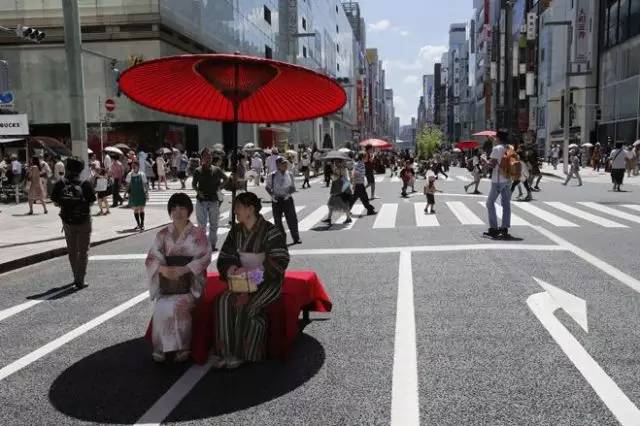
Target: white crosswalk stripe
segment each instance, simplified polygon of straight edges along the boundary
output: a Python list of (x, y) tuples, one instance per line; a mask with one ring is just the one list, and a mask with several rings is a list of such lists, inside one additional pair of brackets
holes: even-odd
[(396, 218), (398, 210), (398, 204), (383, 204), (380, 209), (378, 213), (375, 221), (373, 227), (375, 229), (385, 229), (394, 228), (396, 223)]
[[(385, 203), (381, 205), (374, 221), (361, 226), (368, 226), (374, 229), (394, 229), (399, 226), (438, 227), (442, 225), (435, 215), (424, 214), (425, 202), (403, 203)], [(440, 211), (439, 217), (445, 220), (445, 225), (450, 225), (452, 220), (457, 224), (464, 226), (484, 226), (487, 220), (479, 216), (470, 206), (475, 201), (448, 201), (444, 203), (448, 208)], [(585, 225), (577, 221), (570, 221), (537, 205), (528, 203), (511, 203), (512, 209), (519, 209), (539, 220), (557, 227), (580, 227)], [(327, 205), (321, 205), (314, 210), (301, 205), (296, 207), (299, 219), (299, 232), (307, 232), (320, 225), (321, 220), (325, 219), (329, 213)], [(546, 202), (550, 207), (554, 207), (576, 217), (606, 228), (629, 228), (627, 226), (573, 207), (565, 203), (553, 202)], [(360, 215), (365, 214), (366, 210), (361, 203), (356, 203), (352, 210), (352, 224), (342, 225), (346, 218), (345, 214), (333, 217), (334, 230), (352, 230)], [(603, 213), (640, 223), (640, 216), (631, 214), (596, 203), (578, 202), (577, 204), (590, 208), (597, 209)], [(415, 222), (411, 224), (397, 224), (400, 209), (406, 209), (405, 204), (413, 204)], [(230, 211), (226, 210), (220, 214), (220, 222), (221, 226), (218, 230), (218, 235), (224, 235), (229, 231), (228, 222)], [(533, 223), (511, 212), (511, 226), (532, 226)], [(264, 207), (261, 212), (266, 219), (273, 222), (271, 207)], [(502, 206), (496, 203), (496, 211), (498, 218), (502, 218)], [(633, 210), (640, 211), (640, 206), (629, 204), (618, 207), (629, 207)], [(485, 201), (477, 201), (480, 206), (485, 207)], [(304, 215), (299, 214), (306, 211)]]
[(456, 176), (457, 179), (462, 181), (465, 182), (470, 182), (473, 180), (470, 177), (466, 176)]
[(640, 223), (640, 217), (600, 204), (592, 202), (577, 202), (581, 205), (593, 209), (602, 213), (636, 223)]
[(440, 226), (435, 214), (428, 214), (424, 212), (424, 210), (428, 204), (424, 202), (414, 203), (414, 209), (416, 221), (416, 226), (421, 227), (435, 227)]
[(625, 204), (621, 206), (623, 206), (623, 207), (637, 211), (639, 211), (640, 213), (640, 205), (626, 204)]
[(303, 232), (308, 231), (316, 225), (323, 219), (328, 215), (328, 208), (326, 205), (322, 205), (306, 217), (303, 220), (299, 221), (299, 232)]
[(382, 183), (384, 181), (385, 177), (386, 176), (379, 176), (375, 177), (375, 182), (378, 183)]
[[(533, 226), (528, 222), (522, 218), (512, 213), (511, 214), (511, 225), (514, 226)], [(496, 212), (497, 218), (501, 220), (502, 219), (503, 211), (502, 206), (496, 203), (495, 205), (496, 207)], [(486, 208), (486, 203), (481, 201), (477, 202), (484, 207)]]
[(393, 176), (390, 181), (392, 182), (390, 183), (400, 183), (401, 181), (401, 179), (397, 176)]
[(484, 225), (484, 222), (476, 215), (462, 202), (456, 201), (452, 202), (446, 202), (446, 204), (460, 222), (461, 224), (466, 225)]
[(521, 209), (555, 226), (560, 227), (578, 227), (580, 226), (554, 214), (544, 210), (534, 205), (525, 203), (512, 203), (512, 206), (516, 206)]
[(561, 202), (546, 202), (546, 204), (550, 206), (585, 220), (607, 228), (628, 228), (628, 226), (610, 220), (600, 216), (595, 215), (573, 207)]

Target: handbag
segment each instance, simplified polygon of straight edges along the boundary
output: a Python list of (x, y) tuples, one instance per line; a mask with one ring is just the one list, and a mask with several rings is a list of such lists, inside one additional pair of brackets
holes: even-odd
[[(185, 294), (189, 293), (193, 282), (193, 273), (189, 273), (181, 276), (176, 280), (171, 280), (161, 274), (159, 277), (160, 293), (164, 295), (170, 295)], [(167, 264), (166, 266), (174, 267), (179, 266), (185, 266), (193, 260), (193, 257), (187, 256), (166, 256), (165, 259)]]

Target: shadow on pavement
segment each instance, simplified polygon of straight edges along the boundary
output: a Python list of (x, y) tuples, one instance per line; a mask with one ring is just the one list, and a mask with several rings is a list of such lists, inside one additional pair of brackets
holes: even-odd
[(0, 248), (5, 248), (21, 246), (27, 245), (36, 244), (61, 240), (63, 240), (66, 238), (63, 236), (61, 237), (57, 237), (39, 240), (35, 240), (24, 242), (15, 243), (3, 245), (0, 245)]
[(55, 379), (49, 391), (49, 398), (53, 406), (62, 413), (76, 419), (100, 423), (133, 424), (161, 397), (188, 368), (188, 364), (171, 364), (156, 365), (151, 359), (149, 345), (142, 337), (113, 346), (92, 354), (71, 366)]
[(201, 419), (208, 419), (209, 424), (216, 424), (214, 417), (239, 411), (270, 401), (291, 392), (311, 379), (317, 374), (324, 364), (326, 355), (323, 347), (315, 338), (303, 333), (296, 339), (287, 362), (277, 361), (270, 361), (247, 365), (236, 370), (210, 371), (164, 422), (178, 422)]
[(71, 283), (60, 287), (56, 287), (39, 294), (32, 295), (27, 297), (26, 299), (31, 300), (56, 300), (67, 296), (75, 292), (76, 288), (74, 283)]
[[(56, 378), (49, 391), (49, 398), (53, 406), (62, 413), (73, 418), (90, 422), (114, 424), (134, 424), (183, 374), (190, 365), (169, 363), (158, 365), (151, 360), (149, 344), (141, 338), (122, 343), (94, 353), (73, 365)], [(314, 377), (326, 361), (324, 349), (316, 339), (304, 334), (296, 341), (287, 362), (273, 361), (247, 365), (235, 370), (211, 371), (198, 383), (165, 421), (183, 421), (205, 419), (242, 410), (275, 399), (292, 391)]]

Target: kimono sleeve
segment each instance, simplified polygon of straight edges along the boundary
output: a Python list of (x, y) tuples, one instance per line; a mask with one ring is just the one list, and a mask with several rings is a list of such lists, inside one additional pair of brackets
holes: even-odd
[(151, 247), (148, 252), (145, 262), (145, 266), (147, 275), (147, 279), (146, 279), (149, 290), (151, 300), (155, 300), (160, 296), (159, 281), (159, 271), (160, 267), (166, 265), (166, 261), (164, 251), (164, 240), (168, 233), (168, 229), (164, 228), (156, 234), (156, 237)]
[(192, 273), (195, 278), (191, 291), (192, 295), (197, 299), (201, 296), (206, 278), (206, 272), (207, 268), (211, 262), (211, 247), (207, 239), (205, 229), (199, 227), (194, 229), (194, 241), (192, 250), (193, 260), (188, 264), (186, 266)]
[(217, 268), (223, 280), (227, 281), (227, 272), (231, 266), (241, 266), (236, 239), (236, 230), (232, 229), (228, 234), (222, 247), (217, 262)]
[(265, 251), (264, 274), (264, 285), (270, 286), (275, 285), (280, 286), (284, 279), (285, 271), (289, 263), (290, 258), (286, 244), (286, 240), (284, 235), (277, 227), (273, 226), (265, 233), (265, 239), (264, 243)]

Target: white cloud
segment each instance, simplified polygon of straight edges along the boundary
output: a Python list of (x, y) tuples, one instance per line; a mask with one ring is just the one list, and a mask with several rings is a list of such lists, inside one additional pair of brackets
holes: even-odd
[(369, 30), (373, 32), (379, 32), (387, 30), (391, 28), (391, 23), (388, 19), (384, 19), (372, 24), (369, 24)]
[(442, 54), (448, 50), (446, 46), (426, 45), (419, 49), (416, 59), (412, 62), (401, 60), (389, 60), (385, 61), (386, 69), (395, 69), (405, 71), (414, 71), (419, 70), (427, 74), (432, 73), (434, 64), (440, 61)]
[(401, 36), (406, 37), (409, 35), (409, 31), (403, 30), (401, 30), (400, 33)]
[(406, 84), (413, 84), (418, 83), (419, 79), (418, 76), (410, 74), (405, 77), (403, 81)]

